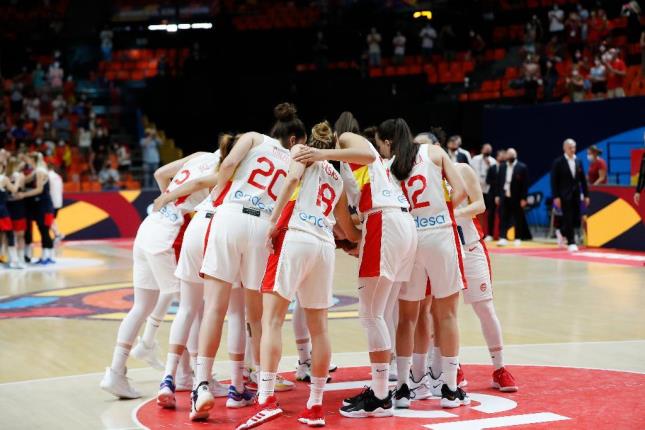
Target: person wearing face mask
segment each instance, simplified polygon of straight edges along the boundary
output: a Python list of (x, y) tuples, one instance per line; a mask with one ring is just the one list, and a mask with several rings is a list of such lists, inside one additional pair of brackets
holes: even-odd
[(462, 141), (460, 135), (453, 135), (448, 139), (447, 144), (449, 158), (454, 162), (460, 163), (464, 163), (469, 164), (471, 160), (470, 153), (467, 151), (461, 148)]
[(481, 153), (473, 157), (470, 164), (476, 173), (483, 193), (484, 201), (486, 206), (487, 220), (487, 228), (486, 240), (492, 240), (496, 207), (494, 198), (495, 194), (494, 190), (487, 181), (488, 173), (491, 167), (497, 165), (497, 162), (492, 155), (492, 146), (488, 143), (486, 143), (482, 146)]
[(513, 225), (515, 229), (515, 245), (519, 247), (522, 239), (527, 240), (532, 239), (525, 217), (524, 209), (527, 205), (528, 183), (528, 169), (525, 164), (517, 160), (517, 151), (513, 148), (509, 148), (506, 152), (506, 162), (500, 165), (498, 182), (497, 195), (495, 198), (495, 203), (500, 206), (501, 213), (500, 238), (498, 242), (498, 246), (504, 246), (508, 244), (506, 239), (509, 228)]
[(590, 185), (602, 185), (607, 183), (607, 171), (608, 173), (607, 163), (600, 156), (603, 152), (595, 145), (593, 145), (587, 149), (587, 158), (590, 164), (587, 176), (587, 180)]

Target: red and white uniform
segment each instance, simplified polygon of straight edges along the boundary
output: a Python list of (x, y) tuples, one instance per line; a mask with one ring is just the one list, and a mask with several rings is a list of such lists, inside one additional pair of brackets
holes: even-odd
[(280, 142), (268, 136), (263, 136), (263, 142), (250, 150), (238, 166), (232, 179), (223, 190), (226, 194), (213, 219), (212, 225), (218, 227), (210, 230), (203, 262), (201, 273), (231, 283), (240, 282), (247, 288), (259, 291), (269, 254), (264, 242), (269, 224), (268, 220), (275, 206), (275, 201), (286, 176), (290, 160), (290, 151), (281, 146)]
[(333, 231), (335, 220), (333, 211), (343, 191), (343, 180), (333, 166), (326, 161), (314, 163), (306, 169), (300, 184), (285, 207), (277, 224), (277, 228), (282, 230), (274, 244), (274, 253), (270, 254), (262, 286), (262, 292), (275, 292), (288, 300), (292, 300), (297, 296), (300, 305), (305, 308), (324, 309), (333, 306), (332, 292), (335, 257), (335, 245)]
[(431, 160), (428, 153), (428, 145), (420, 145), (414, 165), (408, 178), (399, 184), (410, 203), (411, 211), (418, 233), (418, 244), (414, 266), (410, 282), (403, 284), (399, 298), (406, 300), (419, 300), (425, 297), (426, 286), (429, 279), (433, 296), (439, 298), (447, 297), (465, 288), (467, 284), (464, 277), (461, 245), (442, 169)]
[[(196, 205), (208, 195), (208, 190), (201, 190), (165, 205), (160, 211), (149, 214), (144, 220), (138, 229), (133, 248), (133, 282), (135, 287), (151, 289), (157, 289), (164, 293), (179, 291), (179, 283), (174, 274), (183, 235), (189, 213), (193, 211)], [(196, 156), (184, 164), (181, 169), (173, 178), (166, 191), (170, 192), (187, 181), (195, 179), (212, 174), (219, 160), (219, 156), (213, 153)]]
[[(492, 288), (492, 278), (489, 254), (487, 248), (483, 239), (484, 235), (480, 224), (477, 218), (469, 218), (457, 217), (456, 221), (462, 232), (464, 243), (463, 247), (464, 251), (464, 272), (469, 288), (463, 291), (463, 299), (466, 304), (470, 304), (494, 298), (493, 297)], [(468, 201), (464, 201), (461, 206), (466, 206)]]
[(359, 278), (384, 277), (392, 281), (409, 281), (416, 248), (416, 233), (413, 222), (408, 212), (409, 204), (401, 192), (389, 179), (389, 172), (375, 149), (368, 143), (370, 150), (378, 157), (375, 161), (367, 165), (348, 163), (341, 163), (341, 175), (345, 183), (350, 205), (355, 206), (363, 223), (362, 237), (359, 254)]

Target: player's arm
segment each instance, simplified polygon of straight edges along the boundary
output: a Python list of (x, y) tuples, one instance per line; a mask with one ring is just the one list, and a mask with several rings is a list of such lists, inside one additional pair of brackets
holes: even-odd
[(3, 179), (3, 187), (9, 191), (12, 193), (10, 194), (16, 194), (20, 188), (14, 184), (9, 178), (5, 176)]
[(450, 185), (452, 189), (451, 194), (451, 199), (453, 207), (457, 207), (467, 195), (464, 183), (456, 168), (446, 153), (443, 150), (441, 155), (442, 159), (442, 167), (447, 181)]
[(348, 208), (348, 201), (345, 193), (342, 193), (334, 209), (334, 216), (338, 225), (342, 230), (348, 240), (355, 243), (360, 242), (362, 233), (355, 225)]
[(182, 197), (203, 189), (210, 189), (216, 186), (217, 182), (217, 172), (212, 173), (212, 174), (187, 181), (170, 192), (163, 193), (153, 201), (153, 211), (157, 211), (167, 204)]
[(174, 161), (158, 168), (154, 173), (154, 177), (158, 185), (161, 192), (165, 191), (172, 179), (182, 167), (185, 163), (194, 158), (202, 155), (207, 153), (203, 152), (197, 152), (188, 156)]
[(372, 145), (361, 136), (348, 132), (344, 132), (339, 138), (340, 149), (320, 149), (309, 147), (303, 147), (294, 158), (298, 161), (307, 163), (316, 161), (329, 160), (341, 161), (365, 165), (376, 161), (376, 156), (370, 147)]
[(234, 174), (239, 164), (253, 147), (262, 143), (264, 137), (260, 134), (255, 132), (247, 132), (240, 137), (233, 147), (226, 158), (222, 162), (219, 167), (214, 193), (217, 197), (222, 191), (222, 189), (228, 182)]
[(26, 198), (38, 195), (42, 193), (44, 188), (45, 183), (47, 174), (41, 171), (38, 171), (35, 173), (36, 177), (36, 187), (33, 189), (23, 193), (19, 193), (20, 198)]
[[(292, 157), (289, 167), (285, 182), (277, 198), (275, 206), (270, 219), (271, 224), (275, 225), (279, 219), (282, 212), (288, 201), (295, 191), (306, 169), (306, 164), (296, 161)], [(302, 149), (298, 147), (305, 147), (302, 145), (297, 145), (291, 149), (292, 156), (293, 155)]]
[(457, 166), (457, 170), (463, 179), (469, 203), (466, 207), (455, 209), (454, 213), (455, 217), (472, 218), (485, 211), (485, 204), (480, 184), (477, 175), (471, 167), (462, 163)]

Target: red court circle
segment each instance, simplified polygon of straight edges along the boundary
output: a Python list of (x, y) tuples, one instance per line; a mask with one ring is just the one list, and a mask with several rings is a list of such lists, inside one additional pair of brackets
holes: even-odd
[[(490, 387), (491, 367), (483, 365), (464, 365), (464, 371), (469, 382), (467, 390), (473, 399), (472, 405), (454, 410), (442, 410), (437, 399), (413, 402), (410, 410), (392, 418), (352, 419), (340, 416), (337, 409), (341, 400), (360, 388), (351, 388), (370, 378), (368, 367), (341, 368), (334, 374), (330, 387), (335, 390), (325, 392), (326, 428), (347, 430), (372, 428), (376, 430), (425, 429), (448, 430), (489, 428), (536, 429), (645, 429), (645, 411), (642, 406), (645, 393), (645, 374), (614, 371), (575, 368), (530, 366), (509, 366), (521, 389), (516, 393), (502, 393)], [(152, 430), (189, 428), (202, 429), (212, 428), (233, 429), (237, 423), (248, 416), (251, 409), (231, 410), (224, 407), (225, 399), (218, 399), (207, 423), (191, 423), (188, 418), (189, 402), (188, 393), (178, 393), (177, 410), (165, 410), (158, 407), (154, 398), (141, 405), (135, 416), (142, 425)], [(278, 399), (286, 415), (259, 428), (268, 430), (301, 429), (308, 428), (295, 420), (308, 398), (308, 384), (297, 383), (296, 390), (278, 394)], [(294, 374), (285, 374), (290, 379)]]

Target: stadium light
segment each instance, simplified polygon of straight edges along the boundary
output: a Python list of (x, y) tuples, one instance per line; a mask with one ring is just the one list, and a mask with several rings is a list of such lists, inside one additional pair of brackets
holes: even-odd
[(213, 24), (211, 23), (193, 23), (191, 26), (192, 29), (211, 29), (213, 26)]
[(181, 30), (189, 29), (191, 28), (191, 24), (181, 23), (183, 24), (178, 24), (178, 29)]
[(424, 18), (430, 20), (432, 19), (432, 12), (429, 10), (424, 10), (422, 11), (415, 11), (413, 14), (413, 18), (417, 19), (422, 18)]
[(160, 24), (148, 25), (148, 31), (164, 31), (174, 33), (179, 30), (202, 29), (211, 29), (214, 25), (211, 23), (183, 23), (179, 24)]

